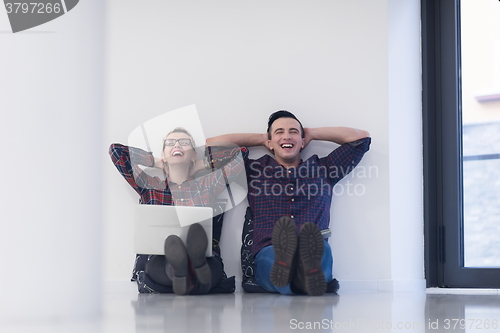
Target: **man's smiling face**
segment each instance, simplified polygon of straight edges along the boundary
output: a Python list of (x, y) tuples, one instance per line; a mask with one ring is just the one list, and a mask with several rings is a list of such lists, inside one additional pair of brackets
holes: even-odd
[(296, 162), (300, 162), (300, 152), (304, 145), (304, 140), (302, 136), (300, 123), (296, 119), (285, 117), (275, 120), (272, 124), (270, 130), (271, 139), (268, 142), (268, 147), (274, 154), (277, 162), (284, 165), (295, 164)]

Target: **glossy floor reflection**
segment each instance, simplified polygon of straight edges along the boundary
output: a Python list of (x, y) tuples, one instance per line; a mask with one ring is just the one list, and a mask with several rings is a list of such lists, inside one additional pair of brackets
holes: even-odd
[(0, 325), (0, 333), (47, 332), (103, 332), (137, 333), (170, 332), (242, 332), (247, 333), (264, 332), (319, 331), (366, 332), (500, 332), (500, 296), (497, 290), (483, 292), (482, 296), (469, 292), (449, 295), (439, 294), (434, 291), (410, 293), (343, 293), (318, 297), (298, 296), (294, 297), (269, 294), (247, 294), (239, 292), (228, 295), (212, 295), (180, 297), (173, 295), (154, 295), (138, 294), (133, 284), (120, 284), (119, 287), (106, 288), (103, 300), (103, 317), (95, 322), (47, 323), (30, 326), (21, 324), (7, 325)]

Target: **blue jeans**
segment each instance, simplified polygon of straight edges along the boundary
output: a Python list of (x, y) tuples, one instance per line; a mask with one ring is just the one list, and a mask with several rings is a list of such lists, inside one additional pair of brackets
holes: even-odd
[[(255, 258), (255, 274), (258, 284), (268, 291), (271, 292), (278, 292), (285, 295), (292, 295), (296, 294), (291, 290), (290, 284), (284, 287), (277, 287), (272, 284), (270, 280), (270, 274), (271, 268), (274, 263), (274, 257), (275, 255), (273, 245), (265, 247), (258, 252)], [(325, 239), (324, 244), (324, 250), (322, 260), (322, 269), (327, 283), (333, 280), (332, 270), (333, 268), (333, 259), (330, 244)]]

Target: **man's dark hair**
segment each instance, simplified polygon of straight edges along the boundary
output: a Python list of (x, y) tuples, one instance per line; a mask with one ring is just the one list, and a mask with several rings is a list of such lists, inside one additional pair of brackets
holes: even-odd
[(268, 121), (268, 126), (267, 131), (269, 141), (271, 138), (271, 132), (270, 134), (271, 127), (275, 120), (276, 120), (280, 118), (292, 118), (298, 121), (300, 125), (302, 139), (303, 138), (305, 137), (305, 133), (303, 127), (301, 123), (296, 117), (294, 114), (288, 111), (284, 110), (280, 110), (271, 114)]

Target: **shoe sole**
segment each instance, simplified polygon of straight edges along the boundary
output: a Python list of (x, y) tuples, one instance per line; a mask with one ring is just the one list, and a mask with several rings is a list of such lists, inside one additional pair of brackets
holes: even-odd
[(172, 267), (174, 271), (174, 275), (172, 279), (173, 290), (175, 294), (180, 295), (184, 295), (187, 293), (188, 277), (188, 255), (186, 249), (183, 242), (178, 236), (174, 235), (170, 235), (165, 241), (165, 256), (167, 261)]
[(199, 283), (206, 285), (211, 283), (211, 271), (206, 260), (205, 253), (208, 245), (208, 241), (207, 236), (204, 229), (200, 224), (197, 223), (190, 226), (188, 232), (187, 236), (186, 241), (187, 252), (191, 261), (193, 265), (196, 276)]
[(286, 217), (281, 217), (276, 223), (273, 229), (272, 236), (272, 243), (275, 254), (275, 260), (271, 269), (270, 276), (271, 283), (277, 287), (284, 287), (291, 283), (292, 275), (293, 263), (297, 247), (297, 233), (295, 224), (293, 220)]
[(327, 284), (322, 268), (322, 260), (324, 249), (324, 240), (318, 227), (312, 223), (307, 223), (302, 226), (299, 238), (299, 259), (303, 267), (305, 276), (304, 281), (305, 292), (312, 296), (321, 296), (326, 292)]

